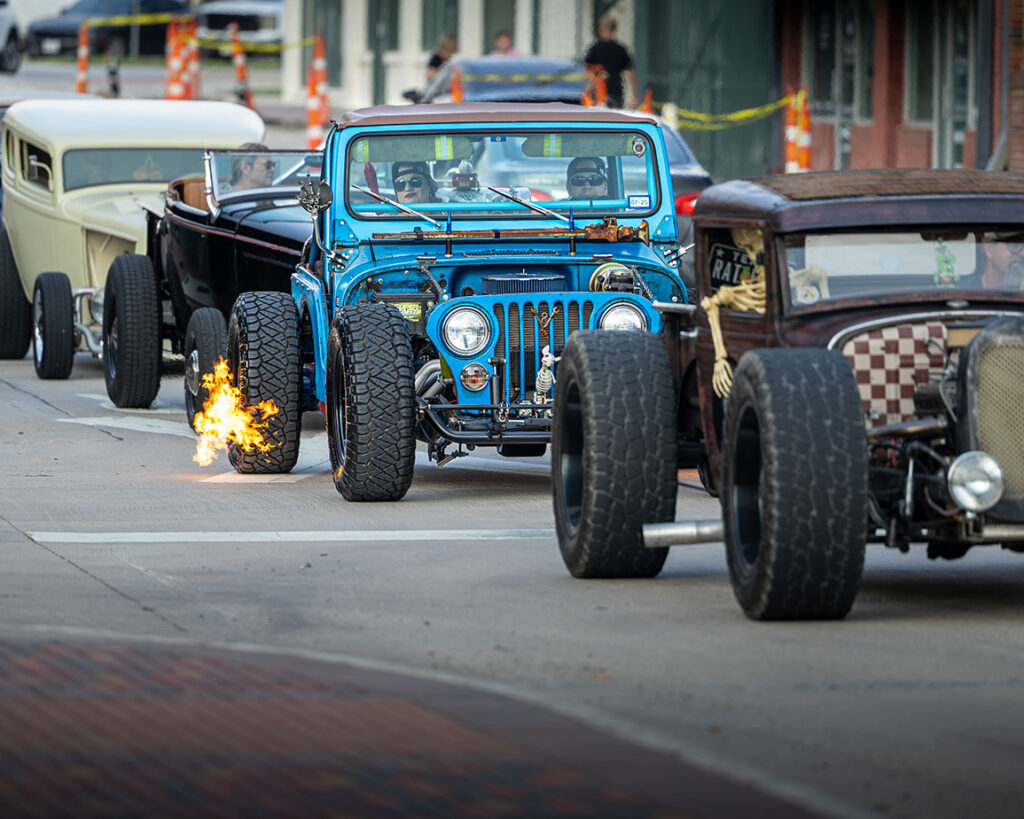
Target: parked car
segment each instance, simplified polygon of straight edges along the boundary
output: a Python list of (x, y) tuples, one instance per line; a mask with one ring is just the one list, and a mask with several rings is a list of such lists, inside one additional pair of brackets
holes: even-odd
[[(161, 363), (161, 338), (185, 358), (185, 414), (192, 427), (208, 396), (201, 380), (226, 353), (227, 315), (240, 292), (250, 290), (290, 292), (291, 275), (313, 230), (308, 215), (295, 202), (304, 173), (320, 174), (321, 154), (277, 151), (255, 154), (237, 151), (209, 151), (205, 158), (205, 174), (171, 181), (162, 213), (148, 212), (148, 234), (160, 238), (147, 249), (149, 253), (119, 256), (107, 279), (108, 301), (118, 288), (146, 294), (141, 316), (151, 317), (149, 322), (105, 323), (102, 343), (113, 366), (107, 368), (108, 397), (118, 406), (148, 407), (155, 395)], [(264, 186), (232, 190), (231, 180), (245, 162), (255, 162), (268, 170)]]
[[(76, 54), (80, 26), (86, 19), (93, 18), (128, 16), (134, 13), (145, 15), (158, 14), (187, 14), (187, 5), (179, 0), (79, 0), (58, 16), (34, 21), (29, 25), (27, 35), (27, 50), (32, 57)], [(90, 53), (95, 54), (111, 54), (117, 56), (128, 54), (132, 42), (130, 25), (118, 24), (108, 26), (98, 25), (89, 27)], [(166, 47), (166, 21), (138, 24), (138, 53), (145, 55), (163, 55)]]
[[(695, 215), (697, 305), (655, 303), (667, 326), (661, 340), (645, 334), (577, 334), (564, 349), (555, 393), (552, 465), (556, 527), (565, 565), (577, 577), (653, 576), (659, 572), (671, 544), (724, 540), (732, 587), (743, 611), (753, 619), (842, 618), (855, 601), (868, 542), (907, 551), (912, 543), (925, 543), (928, 557), (954, 559), (980, 543), (1024, 550), (1024, 174), (958, 170), (880, 170), (778, 176), (713, 185), (698, 198)], [(721, 501), (722, 520), (674, 522), (677, 468), (696, 466)]]
[[(231, 444), (228, 457), (239, 472), (288, 472), (297, 460), (300, 409), (319, 404), (327, 415), (329, 449), (336, 487), (348, 501), (399, 500), (409, 488), (417, 439), (425, 443), (431, 459), (442, 465), (478, 446), (496, 447), (504, 456), (535, 456), (545, 453), (551, 429), (551, 389), (567, 337), (580, 328), (661, 330), (653, 300), (685, 305), (687, 292), (672, 262), (676, 237), (664, 143), (655, 120), (572, 105), (490, 104), (387, 106), (349, 112), (327, 137), (321, 179), (304, 186), (299, 203), (315, 214), (314, 240), (294, 273), (290, 298), (278, 293), (242, 293), (235, 304), (228, 327), (228, 357), (233, 378), (249, 407), (271, 399), (281, 411), (264, 419), (270, 451), (263, 453)], [(492, 176), (490, 154), (501, 155), (510, 141), (525, 158), (537, 159), (516, 179)], [(532, 192), (550, 187), (553, 168), (567, 185), (567, 163), (576, 158), (571, 197), (537, 196)]]
[(280, 53), (283, 36), (283, 0), (212, 0), (197, 6), (194, 11), (197, 19), (197, 37), (204, 52), (227, 57), (231, 55), (231, 37), (229, 25), (237, 22), (239, 39), (248, 53)]
[(22, 46), (16, 17), (7, 0), (0, 0), (0, 72), (13, 74), (19, 69), (21, 62), (21, 54)]
[[(77, 99), (73, 100), (25, 100), (12, 105), (0, 123), (4, 201), (0, 239), (0, 358), (23, 358), (31, 340), (37, 374), (43, 378), (66, 378), (70, 374), (75, 350), (86, 349), (98, 358), (102, 355), (101, 328), (107, 326), (109, 335), (128, 332), (124, 311), (141, 296), (120, 290), (115, 304), (104, 298), (108, 271), (123, 254), (146, 253), (154, 240), (140, 204), (160, 212), (169, 180), (201, 173), (205, 147), (231, 147), (262, 138), (266, 128), (257, 113), (231, 103), (190, 101)], [(118, 358), (104, 355), (108, 375)]]

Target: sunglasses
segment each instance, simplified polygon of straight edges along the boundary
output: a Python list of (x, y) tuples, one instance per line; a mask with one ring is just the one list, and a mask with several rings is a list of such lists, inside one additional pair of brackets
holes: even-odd
[(1006, 245), (1008, 250), (1010, 254), (1015, 255), (1020, 255), (1024, 254), (1024, 243), (1018, 242), (1007, 242)]
[(569, 180), (570, 184), (575, 187), (589, 186), (594, 187), (600, 186), (607, 184), (605, 178), (598, 174), (588, 176), (584, 175), (573, 175)]
[(411, 176), (409, 178), (395, 181), (394, 185), (396, 192), (402, 192), (407, 188), (414, 189), (418, 189), (422, 187), (425, 181), (422, 176)]
[(253, 163), (253, 167), (258, 167), (261, 165), (268, 170), (275, 170), (277, 166), (277, 162), (275, 160), (267, 159), (261, 162), (257, 161)]

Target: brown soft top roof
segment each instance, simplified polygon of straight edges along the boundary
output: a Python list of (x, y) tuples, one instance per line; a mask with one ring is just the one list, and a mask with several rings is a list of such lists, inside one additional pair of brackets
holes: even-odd
[(792, 201), (870, 196), (926, 196), (946, 194), (1024, 194), (1024, 173), (960, 169), (880, 169), (776, 175), (750, 180), (756, 184), (763, 186)]
[(383, 126), (416, 123), (433, 124), (456, 123), (488, 123), (549, 121), (633, 124), (639, 122), (657, 123), (653, 117), (642, 114), (562, 103), (513, 103), (482, 102), (478, 103), (452, 103), (409, 105), (382, 105), (349, 111), (344, 114), (340, 123), (341, 127), (364, 126)]

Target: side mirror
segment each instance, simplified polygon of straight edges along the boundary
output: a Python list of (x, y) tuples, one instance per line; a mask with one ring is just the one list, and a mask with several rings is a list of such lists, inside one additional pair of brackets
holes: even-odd
[(298, 196), (298, 201), (301, 207), (313, 216), (324, 211), (332, 204), (333, 194), (327, 182), (322, 180), (313, 180), (307, 175), (306, 181), (302, 184)]
[(33, 154), (28, 156), (28, 166), (26, 170), (26, 176), (29, 181), (49, 187), (51, 186), (51, 171), (48, 165), (39, 161), (36, 155)]

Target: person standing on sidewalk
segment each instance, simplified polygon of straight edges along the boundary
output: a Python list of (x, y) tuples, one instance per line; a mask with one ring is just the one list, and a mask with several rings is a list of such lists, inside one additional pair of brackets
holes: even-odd
[[(636, 78), (631, 57), (626, 47), (615, 39), (617, 21), (613, 15), (605, 15), (599, 19), (595, 29), (597, 40), (588, 48), (583, 61), (587, 71), (601, 71), (606, 75), (607, 91), (607, 105), (612, 108), (622, 108), (627, 101), (629, 108), (635, 108), (638, 97)], [(623, 76), (629, 85), (630, 96), (628, 100), (624, 99)]]

